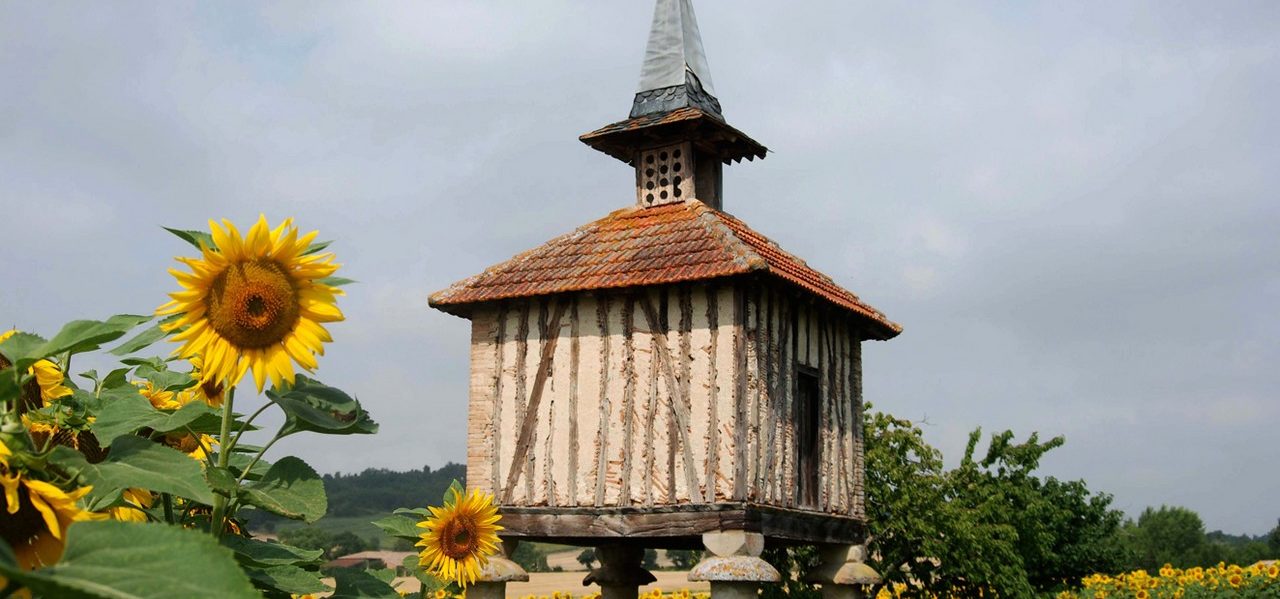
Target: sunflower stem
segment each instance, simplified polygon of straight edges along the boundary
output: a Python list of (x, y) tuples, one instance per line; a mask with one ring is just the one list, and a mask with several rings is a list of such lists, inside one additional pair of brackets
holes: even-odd
[[(233, 387), (227, 391), (227, 396), (224, 403), (219, 438), (218, 467), (224, 469), (228, 466), (231, 452), (235, 449), (229, 438), (232, 419), (232, 414), (235, 392), (235, 388)], [(227, 505), (228, 497), (215, 493), (210, 522), (210, 532), (217, 538), (222, 537), (223, 527), (223, 520)]]
[(275, 404), (269, 401), (257, 410), (246, 419), (236, 433), (232, 440), (232, 445), (236, 445), (241, 437), (247, 430), (251, 423), (269, 407)]
[(237, 479), (236, 484), (237, 488), (246, 477), (253, 467), (265, 454), (270, 447), (283, 436), (284, 429), (282, 426), (273, 436), (253, 457)]
[(174, 519), (172, 501), (172, 496), (168, 493), (162, 493), (162, 499), (165, 519), (167, 523), (172, 524), (174, 523)]

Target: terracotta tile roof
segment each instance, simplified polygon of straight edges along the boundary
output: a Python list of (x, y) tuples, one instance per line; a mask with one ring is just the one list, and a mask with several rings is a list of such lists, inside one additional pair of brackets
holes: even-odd
[(662, 113), (647, 114), (610, 124), (579, 137), (582, 142), (598, 150), (630, 164), (636, 148), (659, 143), (667, 143), (671, 139), (683, 137), (694, 140), (700, 147), (726, 163), (745, 159), (766, 158), (767, 148), (730, 125), (720, 117), (695, 107), (686, 107)]
[(566, 234), (431, 295), (430, 306), (455, 313), (457, 307), (480, 302), (597, 289), (606, 289), (698, 281), (760, 272), (785, 280), (871, 321), (879, 332), (878, 338), (891, 338), (901, 332), (901, 327), (845, 289), (732, 216), (695, 200), (646, 208), (635, 206), (615, 211), (605, 217)]

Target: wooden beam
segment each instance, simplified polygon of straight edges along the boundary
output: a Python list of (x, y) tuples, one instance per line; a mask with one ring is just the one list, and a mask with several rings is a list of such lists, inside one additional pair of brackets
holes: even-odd
[(579, 303), (575, 297), (570, 307), (570, 355), (568, 411), (569, 415), (569, 432), (568, 479), (567, 483), (568, 505), (577, 505), (577, 485), (580, 474), (578, 470), (579, 436), (578, 413), (578, 380), (580, 365), (580, 340)]
[(769, 541), (783, 544), (812, 543), (859, 544), (866, 540), (866, 524), (859, 519), (814, 511), (792, 509), (748, 503), (722, 503), (718, 504), (684, 504), (651, 508), (575, 508), (501, 507), (503, 537), (536, 539), (540, 541), (593, 546), (603, 540), (643, 539), (645, 546), (700, 538), (704, 532), (735, 530), (762, 533)]
[(601, 294), (597, 306), (597, 322), (601, 340), (601, 363), (599, 375), (599, 402), (600, 406), (597, 439), (595, 505), (602, 506), (604, 502), (606, 484), (608, 457), (609, 422), (611, 415), (611, 408), (608, 390), (611, 348), (609, 326), (610, 298), (609, 294)]
[(627, 295), (623, 305), (623, 323), (624, 345), (623, 368), (625, 376), (622, 412), (623, 426), (622, 470), (621, 475), (619, 505), (627, 505), (631, 503), (631, 475), (634, 420), (634, 404), (637, 375), (635, 367), (634, 334), (634, 313), (635, 299), (633, 295)]
[[(520, 433), (513, 456), (512, 467), (508, 477), (503, 496), (504, 503), (510, 502), (520, 475), (521, 470), (517, 465), (525, 461), (530, 455), (530, 449), (537, 420), (537, 412), (551, 368), (555, 347), (559, 337), (559, 324), (569, 300), (562, 297), (558, 302), (548, 330), (555, 333), (546, 335), (542, 340), (541, 357), (520, 428)], [(531, 486), (532, 473), (531, 468), (526, 477)], [(525, 500), (532, 500), (531, 491)]]
[(710, 284), (706, 286), (707, 309), (706, 316), (710, 335), (709, 348), (709, 374), (710, 384), (709, 389), (708, 430), (705, 475), (706, 486), (703, 500), (708, 503), (714, 502), (716, 497), (719, 449), (718, 426), (718, 356), (719, 302), (718, 290), (714, 284)]
[(651, 301), (646, 295), (641, 303), (652, 334), (657, 340), (658, 357), (669, 394), (673, 397), (671, 403), (676, 420), (681, 448), (682, 463), (690, 489), (699, 488), (698, 476), (693, 461), (689, 439), (689, 410), (687, 397), (676, 397), (681, 390), (677, 384), (667, 339), (666, 331), (658, 327), (659, 322), (657, 313)]
[(747, 343), (747, 330), (746, 295), (741, 282), (734, 286), (734, 349), (735, 387), (734, 394), (735, 416), (734, 430), (735, 436), (735, 473), (733, 499), (745, 500), (747, 493), (747, 417), (747, 372), (748, 364), (746, 347)]
[(505, 301), (499, 304), (497, 315), (494, 372), (494, 400), (491, 419), (493, 434), (493, 454), (491, 458), (491, 470), (490, 491), (495, 491), (501, 487), (501, 442), (503, 435), (501, 426), (502, 418), (502, 401), (503, 383), (505, 379), (504, 366), (506, 321), (508, 310), (508, 305)]

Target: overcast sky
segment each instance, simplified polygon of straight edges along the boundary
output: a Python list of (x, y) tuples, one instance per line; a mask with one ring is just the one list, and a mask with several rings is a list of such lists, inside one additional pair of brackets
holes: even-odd
[[(1184, 505), (1201, 513), (1209, 529), (1260, 535), (1280, 518), (1280, 197), (1280, 2), (896, 3), (699, 0), (696, 6), (714, 82), (729, 121), (770, 148), (769, 159), (726, 168), (725, 207), (905, 325), (901, 337), (865, 348), (866, 397), (880, 410), (927, 422), (926, 437), (956, 463), (972, 428), (1067, 436), (1067, 445), (1046, 456), (1043, 472), (1115, 494), (1116, 505), (1134, 516), (1146, 505)], [(159, 227), (202, 228), (210, 216), (248, 223), (263, 211), (273, 223), (287, 216), (331, 239), (352, 285), (318, 376), (359, 396), (383, 427), (375, 438), (293, 438), (280, 445), (326, 472), (435, 466), (464, 460), (468, 322), (427, 308), (428, 293), (634, 201), (629, 168), (577, 142), (577, 135), (627, 116), (653, 11), (651, 1), (428, 1), (406, 3), (155, 3), (7, 2), (0, 6), (0, 321), (49, 335), (64, 320), (152, 310), (176, 284), (166, 271), (189, 248)]]

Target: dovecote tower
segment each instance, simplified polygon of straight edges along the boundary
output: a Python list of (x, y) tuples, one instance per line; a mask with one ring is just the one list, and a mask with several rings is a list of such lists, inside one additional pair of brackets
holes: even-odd
[[(690, 0), (658, 0), (641, 75), (629, 117), (579, 137), (584, 143), (635, 168), (635, 203), (431, 295), (432, 307), (472, 320), (467, 486), (495, 494), (508, 541), (533, 539), (597, 547), (602, 566), (587, 576), (610, 597), (635, 597), (637, 586), (653, 578), (639, 566), (643, 547), (706, 547), (708, 554), (689, 577), (712, 581), (713, 595), (754, 597), (755, 586), (779, 577), (758, 555), (765, 543), (822, 545), (828, 562), (810, 577), (836, 592), (875, 577), (861, 561), (864, 536), (861, 353), (864, 340), (889, 340), (902, 330), (882, 313), (725, 211), (722, 165), (766, 157), (766, 148), (727, 123), (717, 100)], [(476, 594), (499, 593), (515, 565), (498, 558)]]

